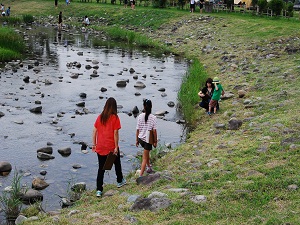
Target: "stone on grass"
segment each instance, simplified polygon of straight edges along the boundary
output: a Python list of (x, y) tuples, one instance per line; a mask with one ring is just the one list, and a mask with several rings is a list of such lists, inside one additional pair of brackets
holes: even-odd
[(137, 201), (131, 206), (130, 210), (135, 211), (148, 210), (156, 212), (160, 210), (161, 209), (165, 209), (171, 205), (171, 200), (166, 198), (145, 198), (141, 199), (137, 199)]
[(154, 173), (156, 174), (151, 174), (147, 176), (143, 176), (136, 179), (137, 184), (140, 185), (140, 184), (143, 185), (149, 185), (158, 180), (161, 178), (159, 173)]
[(195, 195), (197, 196), (193, 196), (189, 199), (192, 201), (197, 204), (202, 203), (207, 201), (207, 200), (206, 196), (202, 195)]
[(290, 185), (288, 186), (288, 190), (292, 190), (293, 191), (298, 189), (298, 186), (295, 184)]
[(241, 127), (243, 123), (242, 121), (235, 118), (231, 118), (229, 121), (228, 129), (231, 130), (237, 130)]

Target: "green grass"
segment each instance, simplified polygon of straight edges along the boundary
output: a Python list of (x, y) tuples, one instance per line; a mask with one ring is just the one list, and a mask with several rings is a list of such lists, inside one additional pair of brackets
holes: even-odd
[(0, 61), (9, 61), (9, 60), (22, 58), (22, 57), (21, 53), (24, 52), (24, 48), (25, 46), (23, 41), (21, 37), (15, 32), (11, 29), (7, 28), (0, 28)]
[(198, 59), (194, 59), (188, 70), (187, 74), (184, 77), (182, 83), (181, 88), (178, 94), (180, 102), (181, 102), (181, 109), (184, 115), (186, 120), (192, 125), (193, 121), (195, 121), (195, 113), (194, 115), (195, 105), (199, 102), (199, 98), (196, 93), (200, 92), (200, 87), (201, 87), (206, 84), (205, 83), (206, 79), (208, 78), (205, 70), (203, 66)]

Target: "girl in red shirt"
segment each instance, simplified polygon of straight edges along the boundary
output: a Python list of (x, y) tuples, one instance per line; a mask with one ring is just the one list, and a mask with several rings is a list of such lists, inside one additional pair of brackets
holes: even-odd
[(121, 126), (119, 118), (117, 114), (117, 104), (115, 99), (111, 97), (106, 102), (102, 112), (97, 118), (94, 124), (93, 134), (92, 138), (93, 142), (93, 151), (97, 153), (98, 159), (98, 166), (99, 164), (97, 179), (97, 191), (96, 196), (99, 197), (102, 195), (103, 189), (103, 184), (104, 172), (103, 167), (105, 163), (108, 153), (112, 152), (117, 156), (114, 162), (117, 179), (117, 188), (121, 187), (126, 184), (126, 180), (123, 177), (121, 165), (119, 148), (118, 144), (119, 140), (119, 129), (121, 129)]

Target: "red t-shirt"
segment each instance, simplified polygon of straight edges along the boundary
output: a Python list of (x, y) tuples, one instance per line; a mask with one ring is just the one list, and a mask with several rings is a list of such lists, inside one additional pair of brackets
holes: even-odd
[(100, 121), (100, 119), (101, 115), (99, 115), (96, 120), (94, 124), (94, 126), (97, 130), (97, 134), (96, 139), (97, 141), (96, 152), (101, 155), (107, 155), (110, 153), (108, 152), (113, 152), (115, 148), (114, 133), (115, 130), (119, 130), (121, 127), (120, 121), (118, 116), (114, 115), (111, 115), (105, 125), (103, 125)]

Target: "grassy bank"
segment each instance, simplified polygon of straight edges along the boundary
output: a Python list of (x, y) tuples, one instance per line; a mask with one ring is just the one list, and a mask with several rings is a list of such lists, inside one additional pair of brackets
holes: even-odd
[(0, 28), (0, 61), (8, 61), (14, 59), (18, 59), (22, 58), (22, 52), (24, 52), (24, 50), (25, 46), (22, 38), (15, 32), (11, 29), (7, 28)]
[[(128, 179), (128, 184), (119, 190), (113, 185), (105, 185), (105, 193), (109, 190), (116, 191), (112, 196), (97, 199), (94, 192), (87, 192), (73, 208), (63, 210), (57, 218), (45, 215), (39, 216), (38, 221), (26, 222), (26, 224), (53, 224), (55, 220), (59, 224), (130, 224), (132, 217), (139, 224), (299, 224), (299, 187), (300, 183), (299, 166), (300, 161), (299, 150), (300, 141), (299, 136), (300, 125), (299, 110), (300, 40), (300, 23), (284, 19), (262, 18), (239, 14), (191, 14), (185, 11), (175, 10), (163, 10), (137, 7), (135, 11), (121, 7), (105, 4), (72, 2), (68, 8), (62, 4), (55, 10), (52, 1), (43, 1), (43, 5), (32, 1), (16, 2), (14, 8), (41, 17), (48, 14), (54, 16), (63, 8), (65, 17), (72, 16), (80, 17), (85, 14), (103, 17), (103, 22), (92, 26), (118, 25), (127, 30), (133, 28), (138, 34), (124, 34), (120, 36), (128, 36), (127, 41), (131, 40), (130, 35), (144, 35), (163, 45), (167, 40), (169, 49), (194, 61), (184, 81), (179, 95), (182, 102), (184, 111), (195, 128), (190, 134), (186, 142), (170, 153), (155, 161), (155, 170), (162, 171), (171, 179), (162, 179), (151, 186), (137, 186), (132, 174)], [(220, 111), (210, 118), (197, 105), (198, 101), (197, 92), (207, 76), (219, 77), (226, 92), (234, 94), (232, 98), (220, 102)], [(136, 212), (130, 210), (131, 203), (127, 203), (127, 194), (137, 194), (146, 197), (154, 191), (165, 192), (173, 203), (169, 208), (155, 212), (146, 211)], [(228, 121), (233, 118), (241, 120), (243, 125), (237, 130), (228, 130)], [(190, 198), (196, 195), (206, 196), (206, 202), (196, 204)], [(169, 188), (185, 188), (189, 190), (182, 193), (172, 192)], [(242, 90), (246, 95), (241, 99), (237, 93)], [(70, 211), (77, 209), (77, 213), (69, 215)], [(91, 215), (101, 213), (99, 217)], [(123, 32), (117, 29), (116, 33)]]

